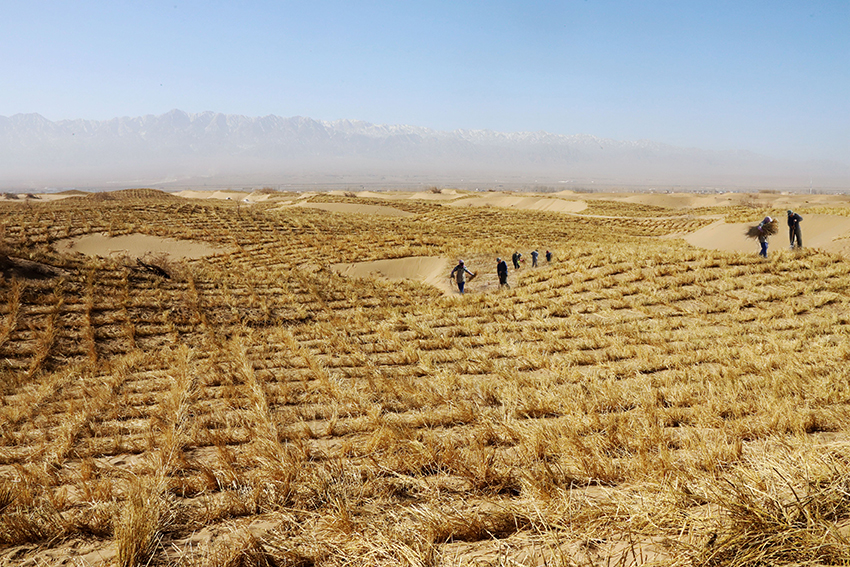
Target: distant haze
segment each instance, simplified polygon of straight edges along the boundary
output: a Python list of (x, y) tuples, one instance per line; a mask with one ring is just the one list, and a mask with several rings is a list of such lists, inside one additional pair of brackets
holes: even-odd
[(116, 118), (107, 121), (75, 120), (50, 121), (35, 113), (0, 117), (0, 189), (34, 191), (50, 187), (128, 187), (245, 186), (350, 183), (386, 184), (447, 184), (492, 187), (500, 182), (549, 185), (565, 189), (586, 185), (680, 186), (726, 188), (764, 187), (841, 190), (850, 188), (850, 166), (834, 162), (788, 162), (745, 151), (722, 152), (679, 147), (648, 141), (621, 141), (582, 135), (563, 136), (544, 132), (503, 133), (484, 130), (438, 131), (414, 126), (373, 124), (346, 120), (329, 122), (300, 117), (286, 118), (277, 116), (251, 117), (212, 113), (189, 114), (176, 109), (163, 115)]

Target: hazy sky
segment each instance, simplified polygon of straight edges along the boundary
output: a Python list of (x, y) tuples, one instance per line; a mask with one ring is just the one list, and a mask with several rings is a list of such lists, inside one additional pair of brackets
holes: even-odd
[(624, 140), (649, 139), (676, 145), (718, 149), (746, 149), (779, 157), (836, 159), (850, 164), (850, 1), (717, 0), (409, 1), (270, 1), (2, 0), (0, 16), (0, 116), (36, 112), (52, 120), (80, 118), (96, 119), (164, 113), (175, 108), (190, 112), (208, 111), (248, 115), (305, 116), (321, 120), (356, 119), (382, 124), (409, 124), (442, 130), (487, 129), (502, 131), (546, 131), (568, 135), (580, 133)]

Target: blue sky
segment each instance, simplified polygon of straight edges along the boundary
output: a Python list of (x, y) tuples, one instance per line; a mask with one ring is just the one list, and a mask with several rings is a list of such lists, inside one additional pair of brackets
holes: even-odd
[(382, 124), (408, 124), (446, 130), (547, 131), (567, 135), (580, 133), (623, 140), (648, 139), (676, 145), (716, 149), (743, 149), (791, 159), (831, 159), (850, 163), (850, 1), (617, 1), (587, 0), (541, 1), (419, 1), (366, 2), (344, 1), (74, 1), (5, 0), (0, 7), (0, 116), (36, 112), (52, 120), (161, 114), (175, 108), (190, 112), (208, 111), (248, 115), (306, 116), (320, 120), (357, 119)]

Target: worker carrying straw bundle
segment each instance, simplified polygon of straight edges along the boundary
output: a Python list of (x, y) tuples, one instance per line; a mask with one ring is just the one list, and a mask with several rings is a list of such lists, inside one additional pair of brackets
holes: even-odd
[[(460, 294), (464, 294), (465, 283), (475, 278), (478, 272), (472, 272), (465, 267), (463, 260), (459, 260), (458, 263), (449, 275), (449, 279), (456, 279), (457, 286)], [(470, 276), (467, 280), (466, 275)]]
[(766, 216), (758, 225), (748, 228), (745, 236), (758, 240), (761, 248), (759, 253), (762, 257), (767, 258), (768, 241), (767, 238), (772, 235), (776, 234), (778, 230), (777, 222), (770, 216)]

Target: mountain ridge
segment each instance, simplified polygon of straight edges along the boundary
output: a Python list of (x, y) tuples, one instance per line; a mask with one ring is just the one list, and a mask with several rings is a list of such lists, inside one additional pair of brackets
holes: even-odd
[(792, 162), (774, 159), (745, 150), (720, 151), (678, 147), (650, 140), (621, 141), (584, 134), (564, 135), (541, 131), (505, 132), (465, 129), (442, 131), (417, 126), (373, 123), (346, 119), (325, 121), (299, 116), (285, 118), (273, 114), (257, 117), (212, 112), (190, 113), (176, 109), (160, 115), (126, 116), (106, 120), (66, 119), (53, 122), (36, 113), (0, 117), (0, 187), (34, 188), (40, 185), (86, 186), (131, 184), (141, 179), (159, 180), (226, 179), (251, 183), (274, 183), (292, 176), (299, 178), (341, 176), (352, 179), (383, 176), (441, 179), (504, 176), (536, 182), (542, 179), (579, 179), (626, 183), (744, 184), (757, 178), (809, 185), (816, 179), (829, 186), (850, 187), (850, 166), (832, 162)]

